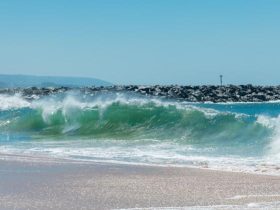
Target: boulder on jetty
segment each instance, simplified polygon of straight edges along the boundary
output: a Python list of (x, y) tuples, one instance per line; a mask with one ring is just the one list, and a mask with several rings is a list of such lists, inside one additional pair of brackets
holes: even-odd
[(190, 102), (212, 102), (216, 103), (221, 102), (260, 102), (280, 100), (280, 86), (264, 86), (242, 85), (238, 85), (216, 86), (212, 85), (192, 86), (188, 86), (170, 85), (166, 86), (162, 85), (147, 86), (139, 85), (122, 85), (120, 86), (109, 86), (91, 87), (73, 88), (67, 87), (51, 88), (40, 88), (34, 87), (26, 88), (4, 89), (0, 89), (0, 94), (14, 94), (19, 93), (24, 97), (30, 99), (42, 96), (66, 92), (70, 90), (76, 90), (80, 91), (85, 94), (95, 94), (101, 92), (131, 92), (146, 95), (158, 97), (182, 100)]

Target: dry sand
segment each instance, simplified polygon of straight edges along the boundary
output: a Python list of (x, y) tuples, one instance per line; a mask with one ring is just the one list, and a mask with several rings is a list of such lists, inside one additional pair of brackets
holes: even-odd
[[(0, 209), (96, 209), (142, 208), (153, 207), (179, 207), (183, 207), (193, 209), (226, 209), (231, 207), (227, 205), (243, 205), (241, 206), (230, 206), (235, 209), (258, 206), (255, 209), (261, 207), (254, 203), (267, 202), (275, 202), (280, 201), (280, 177), (227, 172), (215, 171), (200, 169), (165, 167), (135, 166), (128, 165), (106, 164), (93, 163), (89, 164), (64, 162), (45, 162), (0, 160)], [(275, 210), (280, 206), (275, 204)], [(199, 207), (196, 206), (205, 206), (205, 208)]]

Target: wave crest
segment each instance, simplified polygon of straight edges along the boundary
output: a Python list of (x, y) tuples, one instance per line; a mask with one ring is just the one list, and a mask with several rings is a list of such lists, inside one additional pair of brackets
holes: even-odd
[(270, 134), (270, 128), (257, 121), (256, 119), (249, 116), (225, 112), (219, 112), (212, 109), (200, 108), (193, 105), (176, 102), (165, 101), (132, 97), (117, 94), (113, 97), (98, 97), (90, 100), (86, 99), (79, 99), (73, 96), (69, 96), (62, 98), (49, 98), (28, 103), (24, 106), (17, 110), (11, 110), (4, 118), (10, 122), (5, 124), (0, 124), (1, 129), (19, 132), (24, 132), (30, 134), (32, 138), (39, 137), (64, 137), (77, 136), (81, 138), (110, 139), (125, 139), (129, 140), (138, 139), (147, 139), (170, 140), (181, 142), (188, 142), (213, 144), (219, 142), (226, 144), (236, 141), (240, 143), (251, 141), (252, 142), (261, 141)]

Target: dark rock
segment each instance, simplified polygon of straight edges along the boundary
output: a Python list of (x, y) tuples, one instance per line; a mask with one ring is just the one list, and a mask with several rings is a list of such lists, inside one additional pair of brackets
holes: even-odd
[(182, 100), (193, 102), (204, 102), (208, 101), (215, 102), (261, 102), (275, 100), (280, 100), (280, 86), (263, 86), (243, 85), (215, 86), (211, 85), (195, 86), (180, 86), (176, 85), (162, 86), (158, 85), (154, 86), (148, 86), (128, 85), (126, 86), (120, 85), (116, 86), (108, 86), (75, 88), (75, 89), (67, 87), (47, 88), (43, 88), (33, 87), (21, 89), (22, 88), (8, 89), (0, 89), (0, 94), (14, 94), (19, 93), (25, 98), (30, 100), (37, 97), (46, 96), (52, 94), (64, 93), (70, 90), (75, 90), (79, 91), (83, 94), (87, 94), (94, 95), (100, 92), (133, 92), (141, 94), (167, 98), (177, 99)]

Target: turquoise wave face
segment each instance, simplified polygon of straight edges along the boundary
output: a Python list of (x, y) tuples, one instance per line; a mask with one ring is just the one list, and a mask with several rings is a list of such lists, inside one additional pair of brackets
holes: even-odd
[(0, 96), (0, 152), (17, 153), (35, 152), (60, 156), (100, 160), (149, 163), (163, 163), (186, 164), (213, 160), (213, 164), (225, 164), (224, 159), (232, 163), (232, 158), (239, 164), (245, 164), (244, 159), (248, 165), (253, 165), (268, 156), (275, 160), (280, 159), (279, 124), (280, 103), (238, 104), (195, 104), (173, 101), (167, 101), (146, 97), (132, 96), (125, 94), (101, 94), (97, 96), (82, 96), (70, 93), (65, 95), (58, 95), (36, 100), (28, 101), (19, 96)]
[(254, 143), (260, 142), (271, 133), (271, 129), (257, 122), (256, 117), (223, 112), (209, 113), (204, 110), (189, 106), (179, 107), (173, 104), (158, 104), (151, 102), (142, 104), (132, 103), (124, 103), (116, 101), (108, 104), (105, 108), (97, 105), (90, 107), (69, 106), (65, 107), (59, 107), (48, 113), (44, 112), (44, 107), (24, 108), (2, 112), (2, 121), (10, 122), (2, 124), (1, 130), (7, 132), (27, 134), (32, 138), (56, 138), (81, 137), (81, 138), (134, 140), (145, 139), (171, 140), (183, 143), (201, 143), (208, 144), (219, 143), (224, 144), (236, 142), (241, 143), (249, 142)]

